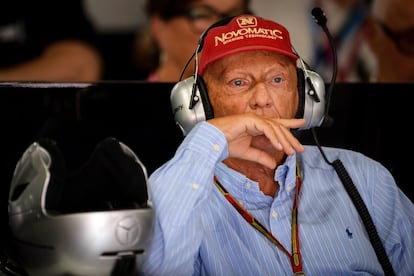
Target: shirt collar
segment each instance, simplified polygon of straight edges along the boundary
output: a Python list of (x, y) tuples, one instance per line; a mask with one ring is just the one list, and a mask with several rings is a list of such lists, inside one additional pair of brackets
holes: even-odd
[(296, 187), (296, 153), (295, 155), (289, 156), (286, 158), (285, 162), (277, 167), (275, 174), (275, 181), (279, 182), (280, 187), (279, 188), (279, 192), (282, 191), (288, 190), (288, 193), (291, 189)]
[[(258, 187), (258, 183), (249, 179), (240, 173), (228, 167), (223, 163), (219, 163), (215, 173), (221, 183), (234, 198), (246, 202), (257, 202), (257, 198), (262, 198), (263, 194)], [(275, 173), (275, 179), (280, 185), (278, 193), (287, 193), (294, 192), (294, 188), (296, 187), (296, 155), (292, 155), (287, 157), (284, 163), (278, 166)], [(268, 203), (269, 203), (274, 199), (266, 195)], [(249, 187), (245, 186), (249, 184)]]

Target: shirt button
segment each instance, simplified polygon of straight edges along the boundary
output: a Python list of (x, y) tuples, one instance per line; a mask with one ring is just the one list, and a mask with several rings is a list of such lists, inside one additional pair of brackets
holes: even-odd
[(279, 216), (279, 215), (276, 211), (272, 211), (271, 216), (274, 218), (278, 218)]
[(289, 184), (289, 186), (288, 184), (286, 188), (287, 190), (289, 193), (292, 189), (292, 185)]
[(196, 190), (199, 188), (199, 184), (195, 183), (193, 183), (192, 186), (193, 189)]
[(220, 146), (218, 144), (214, 144), (213, 147), (213, 148), (215, 151), (219, 151), (220, 150)]
[(247, 182), (245, 185), (246, 188), (249, 189), (251, 188), (251, 183)]

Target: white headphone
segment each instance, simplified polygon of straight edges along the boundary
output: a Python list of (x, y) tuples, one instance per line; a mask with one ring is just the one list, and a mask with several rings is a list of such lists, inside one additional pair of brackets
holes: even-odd
[[(202, 77), (197, 74), (198, 70), (198, 54), (203, 47), (206, 34), (213, 28), (225, 25), (235, 17), (227, 17), (215, 23), (205, 30), (201, 36), (195, 52), (192, 56), (189, 61), (194, 57), (196, 61), (196, 69), (194, 75), (175, 84), (170, 95), (170, 101), (176, 123), (182, 131), (185, 136), (198, 122), (210, 119), (214, 117), (214, 113), (210, 103), (206, 86)], [(295, 118), (306, 118), (306, 125), (300, 128), (300, 130), (321, 126), (325, 116), (326, 94), (324, 81), (318, 73), (307, 68), (306, 64), (298, 54), (301, 69), (297, 68), (299, 101), (298, 109)]]

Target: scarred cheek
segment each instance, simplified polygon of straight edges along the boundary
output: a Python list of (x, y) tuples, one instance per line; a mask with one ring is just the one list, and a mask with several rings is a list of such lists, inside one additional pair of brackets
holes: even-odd
[(211, 102), (214, 111), (214, 115), (217, 116), (221, 116), (237, 114), (246, 113), (247, 109), (247, 105), (245, 103), (244, 105), (242, 101), (233, 101), (231, 98), (227, 97), (219, 97), (217, 100), (217, 98), (213, 101)]

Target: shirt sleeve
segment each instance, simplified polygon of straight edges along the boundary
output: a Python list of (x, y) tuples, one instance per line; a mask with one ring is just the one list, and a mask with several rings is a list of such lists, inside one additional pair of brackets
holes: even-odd
[(149, 179), (149, 188), (151, 195), (153, 207), (157, 215), (154, 238), (146, 260), (143, 266), (144, 272), (150, 275), (164, 275), (174, 273), (182, 275), (190, 275), (194, 273), (194, 266), (203, 235), (203, 227), (198, 214), (203, 211), (203, 207), (214, 186), (213, 177), (215, 165), (220, 162), (228, 156), (227, 144), (223, 133), (207, 122), (198, 123), (183, 141), (173, 158), (153, 173)]

